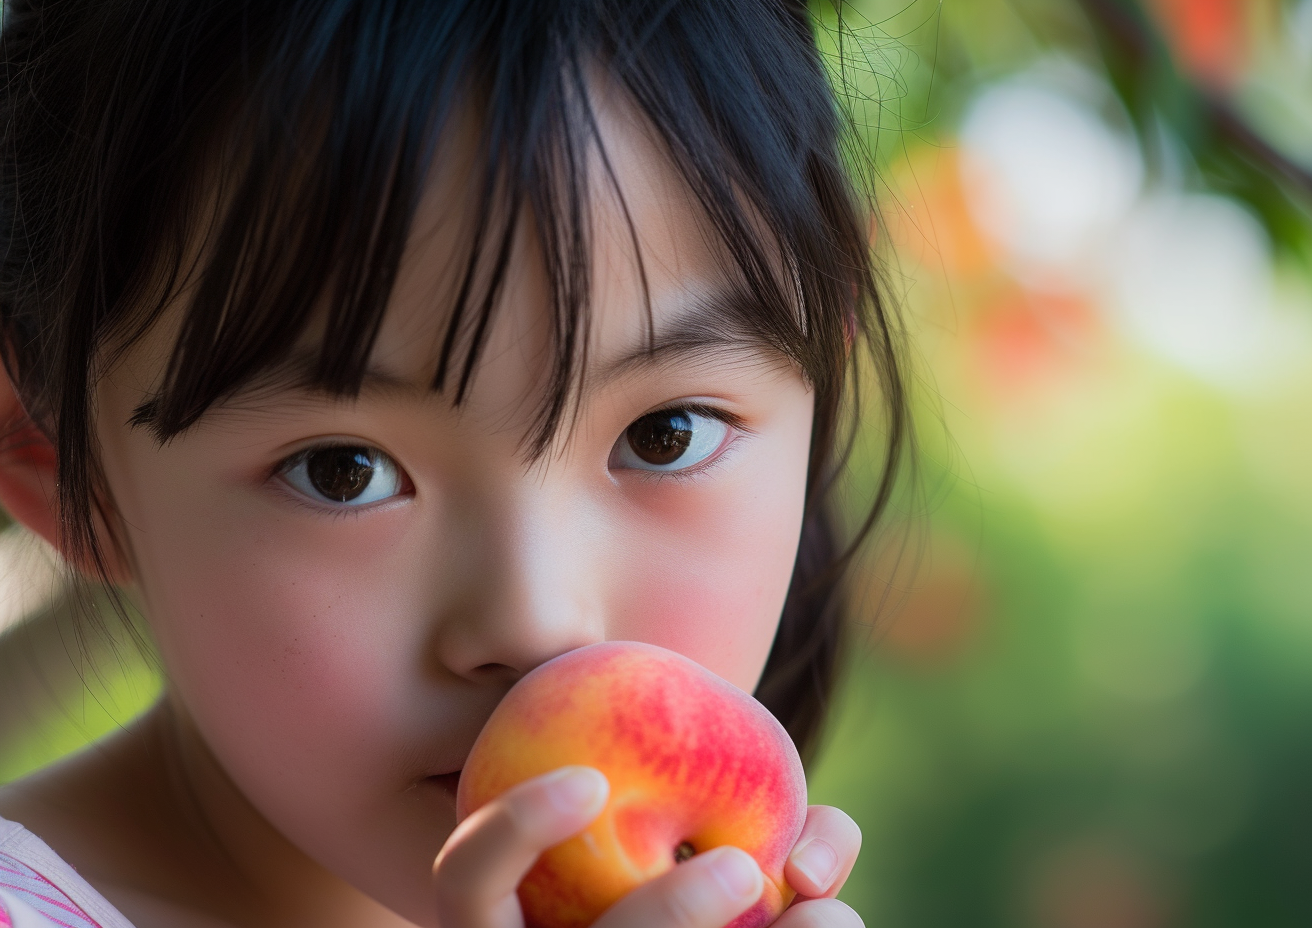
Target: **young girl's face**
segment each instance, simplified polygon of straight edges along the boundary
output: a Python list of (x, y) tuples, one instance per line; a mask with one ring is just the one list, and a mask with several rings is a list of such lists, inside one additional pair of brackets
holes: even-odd
[(174, 706), (250, 806), (309, 857), (414, 921), (429, 921), (429, 869), (452, 826), (455, 778), (483, 722), (509, 686), (534, 666), (573, 648), (604, 640), (640, 640), (680, 651), (750, 692), (763, 669), (789, 583), (801, 525), (813, 397), (797, 369), (763, 345), (706, 324), (740, 284), (673, 168), (626, 109), (600, 110), (601, 132), (642, 250), (655, 347), (649, 353), (643, 280), (620, 202), (599, 179), (593, 195), (593, 310), (586, 379), (573, 412), (545, 455), (531, 461), (524, 448), (539, 415), (553, 358), (548, 287), (525, 222), (473, 389), (459, 408), (429, 389), (455, 277), (461, 270), (472, 195), (459, 145), (451, 146), (425, 195), (363, 389), (356, 400), (335, 398), (301, 387), (304, 353), (206, 414), (196, 426), (161, 447), (146, 429), (125, 425), (161, 380), (173, 330), (168, 316), (102, 379), (97, 416), (104, 474), (117, 512), (135, 595), (158, 641)]

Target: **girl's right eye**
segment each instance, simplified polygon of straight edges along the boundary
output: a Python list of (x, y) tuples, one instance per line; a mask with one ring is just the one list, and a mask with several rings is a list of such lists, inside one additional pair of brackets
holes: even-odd
[(377, 448), (355, 445), (330, 445), (310, 448), (291, 456), (281, 467), (279, 473), (283, 480), (302, 494), (317, 502), (357, 507), (379, 502), (412, 492), (408, 479), (392, 459)]

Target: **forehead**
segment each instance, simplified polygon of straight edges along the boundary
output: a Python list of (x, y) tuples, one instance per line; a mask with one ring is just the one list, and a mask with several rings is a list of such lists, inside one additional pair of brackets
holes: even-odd
[[(199, 310), (191, 294), (181, 290), (120, 358), (134, 369), (141, 396), (131, 422), (149, 427), (162, 442), (212, 407), (263, 402), (283, 391), (348, 396), (379, 382), (420, 392), (437, 391), (456, 406), (489, 407), (522, 420), (531, 449), (544, 450), (570, 406), (631, 359), (683, 352), (748, 352), (783, 365), (785, 349), (767, 350), (760, 286), (751, 299), (740, 268), (656, 132), (623, 93), (600, 80), (590, 85), (582, 114), (564, 134), (565, 148), (508, 149), (535, 160), (529, 177), (508, 178), (516, 164), (503, 149), (490, 154), (487, 128), (471, 105), (444, 123), (421, 183), (393, 276), (369, 278), (363, 301), (353, 297), (352, 276), (375, 260), (354, 261), (349, 251), (326, 263), (316, 251), (276, 249), (249, 254), (249, 262), (284, 287), (275, 293), (251, 285), (259, 276), (209, 280), (212, 269), (200, 245), (201, 284), (212, 295), (229, 290), (229, 304)], [(750, 204), (739, 202), (752, 248), (764, 253), (772, 290), (783, 280), (766, 223), (756, 221)], [(309, 302), (284, 283), (298, 279), (318, 294)], [(384, 247), (357, 229), (349, 234), (359, 247)], [(789, 300), (784, 314), (801, 323), (801, 302)], [(219, 221), (241, 233), (240, 216), (223, 215)], [(179, 422), (177, 414), (188, 406), (197, 412)]]
[[(589, 292), (580, 325), (584, 327), (582, 390), (603, 383), (627, 358), (678, 342), (696, 341), (702, 350), (761, 350), (763, 346), (729, 309), (740, 299), (741, 281), (730, 255), (656, 134), (622, 95), (602, 86), (594, 97), (595, 137), (588, 148), (584, 197)], [(469, 179), (477, 174), (476, 131), (469, 119), (447, 134), (426, 187), (372, 356), (373, 365), (395, 378), (418, 385), (429, 383), (449, 332), (451, 309), (463, 287), (477, 294), (486, 289), (487, 279), (467, 280), (467, 241), (479, 221), (479, 190)], [(501, 288), (492, 311), (468, 401), (475, 405), (532, 410), (534, 398), (546, 389), (560, 349), (560, 320), (552, 311), (552, 282), (534, 218), (525, 210), (517, 216)], [(457, 337), (471, 337), (480, 314)]]

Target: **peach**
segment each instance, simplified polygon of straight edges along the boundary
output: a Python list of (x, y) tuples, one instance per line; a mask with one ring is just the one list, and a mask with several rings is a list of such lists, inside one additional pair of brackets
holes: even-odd
[(763, 869), (765, 889), (755, 906), (732, 922), (732, 928), (754, 928), (772, 923), (796, 894), (783, 877), (785, 862), (802, 829), (806, 813), (806, 785), (801, 762), (790, 738), (770, 713), (752, 697), (684, 656), (655, 646), (628, 642), (607, 642), (570, 651), (532, 670), (507, 693), (482, 730), (462, 771), (457, 794), (457, 815), (462, 819), (512, 786), (565, 765), (588, 765), (603, 771), (612, 789), (604, 811), (584, 832), (545, 852), (518, 887), (527, 923), (542, 928), (582, 928), (637, 886), (668, 871), (689, 856), (726, 844), (749, 852)]

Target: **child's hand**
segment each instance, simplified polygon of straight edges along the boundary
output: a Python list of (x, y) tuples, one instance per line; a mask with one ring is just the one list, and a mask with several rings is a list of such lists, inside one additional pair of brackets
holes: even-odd
[[(580, 831), (602, 810), (609, 790), (603, 775), (589, 768), (571, 767), (524, 782), (477, 811), (457, 827), (433, 864), (439, 922), (443, 928), (520, 928), (524, 925), (515, 889), (541, 852)], [(723, 847), (699, 855), (625, 897), (596, 922), (593, 928), (721, 928), (752, 905), (760, 894), (763, 878), (753, 858), (737, 848)], [(777, 928), (861, 928), (861, 920), (851, 909), (832, 898), (852, 868), (860, 845), (860, 831), (850, 818), (835, 808), (816, 806), (811, 809), (786, 871), (789, 882), (808, 898), (795, 903), (774, 923)]]
[(861, 830), (848, 815), (836, 807), (809, 806), (806, 822), (785, 868), (787, 882), (800, 893), (793, 903), (774, 924), (775, 928), (860, 928), (864, 923), (852, 909), (833, 898), (843, 886), (855, 863), (861, 844)]

